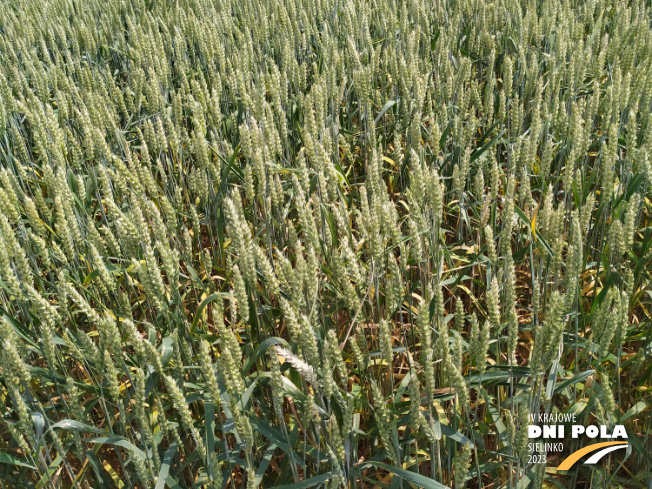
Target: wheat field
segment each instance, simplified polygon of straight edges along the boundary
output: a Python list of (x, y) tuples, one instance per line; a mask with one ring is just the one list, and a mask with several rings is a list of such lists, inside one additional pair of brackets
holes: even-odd
[[(652, 5), (649, 0), (4, 0), (0, 10), (0, 488), (60, 489), (250, 489), (254, 488), (601, 489), (652, 487), (650, 394), (652, 362)], [(601, 439), (569, 438), (560, 454), (531, 449), (527, 430), (533, 416), (575, 416), (576, 424), (626, 428), (629, 446), (594, 465), (578, 464), (565, 473), (555, 469), (566, 455)]]

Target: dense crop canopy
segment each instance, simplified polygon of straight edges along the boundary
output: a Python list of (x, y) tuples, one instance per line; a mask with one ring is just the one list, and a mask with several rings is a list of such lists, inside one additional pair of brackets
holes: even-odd
[[(652, 230), (649, 226), (652, 168), (652, 8), (649, 1), (569, 0), (3, 0), (0, 9), (0, 488), (252, 488), (256, 487), (605, 488), (650, 486), (649, 429), (650, 350), (652, 346)], [(626, 426), (629, 453), (615, 452), (598, 465), (579, 465), (565, 475), (553, 473), (564, 455), (594, 441), (582, 436), (568, 441), (563, 454), (529, 452), (526, 428), (533, 413), (574, 413), (578, 425)]]

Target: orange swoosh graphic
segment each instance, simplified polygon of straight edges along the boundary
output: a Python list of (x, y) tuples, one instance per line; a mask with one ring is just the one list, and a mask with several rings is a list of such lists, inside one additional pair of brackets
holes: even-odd
[(563, 460), (561, 464), (557, 467), (557, 471), (564, 471), (568, 470), (581, 458), (589, 453), (590, 453), (605, 447), (617, 445), (625, 445), (629, 442), (603, 442), (601, 443), (593, 444), (583, 448), (573, 453)]

